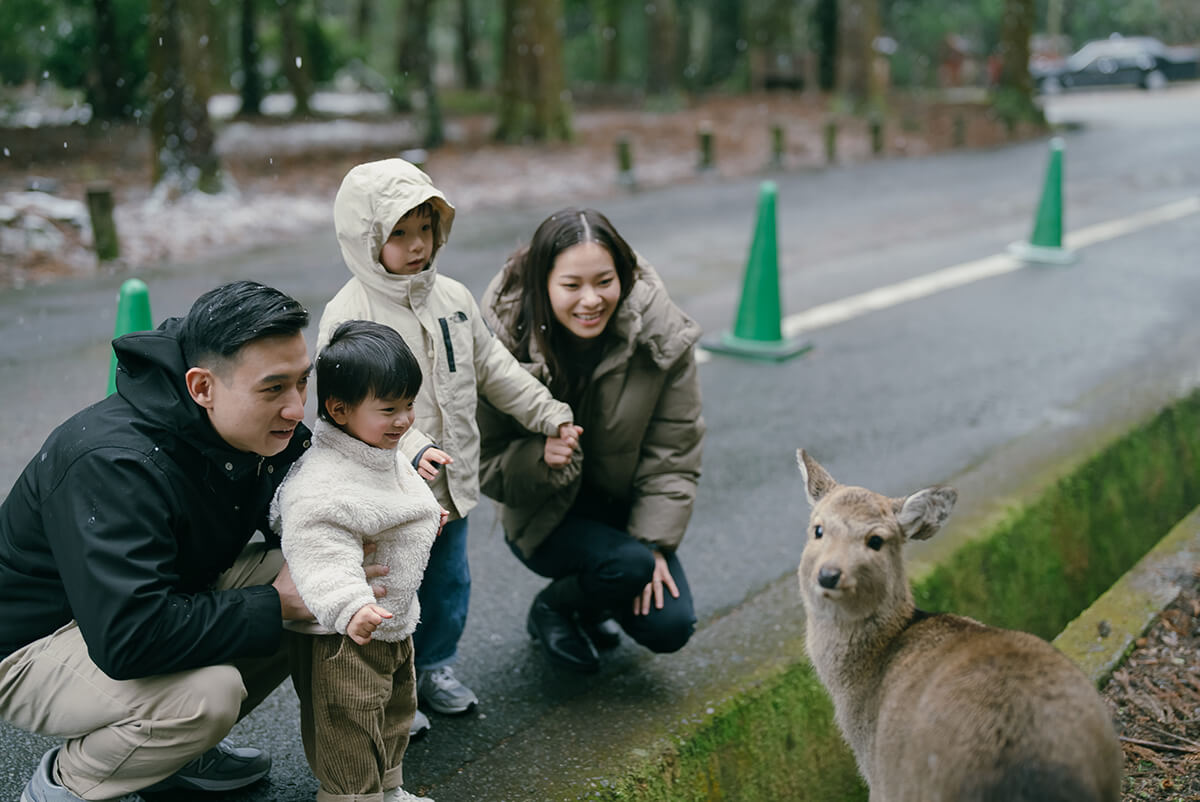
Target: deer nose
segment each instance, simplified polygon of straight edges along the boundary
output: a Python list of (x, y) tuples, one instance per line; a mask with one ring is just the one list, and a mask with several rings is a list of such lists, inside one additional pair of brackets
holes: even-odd
[(821, 587), (828, 589), (834, 589), (838, 584), (842, 575), (841, 569), (825, 566), (820, 569), (818, 576), (818, 582)]

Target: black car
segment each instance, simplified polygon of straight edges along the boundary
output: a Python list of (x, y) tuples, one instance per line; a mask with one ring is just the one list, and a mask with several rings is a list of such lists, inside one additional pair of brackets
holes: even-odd
[(1147, 89), (1160, 89), (1172, 81), (1200, 78), (1200, 49), (1188, 47), (1169, 47), (1153, 37), (1113, 37), (1089, 42), (1064, 60), (1036, 63), (1030, 68), (1038, 90), (1049, 95), (1065, 88), (1107, 85), (1135, 85)]

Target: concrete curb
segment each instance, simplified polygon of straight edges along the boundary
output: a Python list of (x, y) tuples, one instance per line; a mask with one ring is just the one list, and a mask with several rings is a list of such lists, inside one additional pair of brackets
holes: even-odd
[(1108, 590), (1068, 625), (1053, 641), (1054, 645), (1080, 666), (1095, 684), (1102, 686), (1127, 655), (1136, 639), (1142, 635), (1164, 609), (1172, 603), (1200, 563), (1200, 507), (1181, 521), (1149, 552)]

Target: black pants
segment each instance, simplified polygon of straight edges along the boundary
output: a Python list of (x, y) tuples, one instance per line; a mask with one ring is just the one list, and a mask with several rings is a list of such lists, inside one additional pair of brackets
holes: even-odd
[(654, 553), (650, 547), (621, 530), (590, 518), (569, 514), (528, 559), (510, 543), (510, 548), (524, 564), (539, 575), (553, 579), (577, 575), (582, 589), (595, 605), (594, 612), (608, 612), (632, 639), (655, 652), (665, 653), (677, 651), (689, 640), (695, 629), (696, 620), (691, 593), (682, 567), (674, 553), (665, 554), (667, 565), (680, 593), (676, 600), (664, 586), (664, 608), (658, 609), (652, 600), (649, 615), (633, 615), (633, 601), (651, 580), (655, 564)]

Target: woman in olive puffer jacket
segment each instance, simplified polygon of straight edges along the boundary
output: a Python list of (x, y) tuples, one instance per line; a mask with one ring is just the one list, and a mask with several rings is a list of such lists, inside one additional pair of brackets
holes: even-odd
[(674, 652), (686, 643), (696, 626), (692, 598), (676, 552), (691, 515), (700, 468), (704, 427), (694, 349), (701, 329), (672, 302), (656, 272), (634, 252), (602, 214), (591, 209), (565, 209), (542, 221), (528, 246), (516, 252), (486, 290), (481, 304), (485, 319), (522, 365), (575, 411), (577, 442), (531, 433), (481, 400), (477, 413), (481, 434), (481, 488), (501, 505), (502, 522), (511, 550), (527, 567), (554, 581), (534, 598), (526, 626), (555, 662), (580, 671), (594, 671), (600, 666), (596, 649), (610, 648), (620, 640), (617, 625), (639, 643), (657, 652)]

